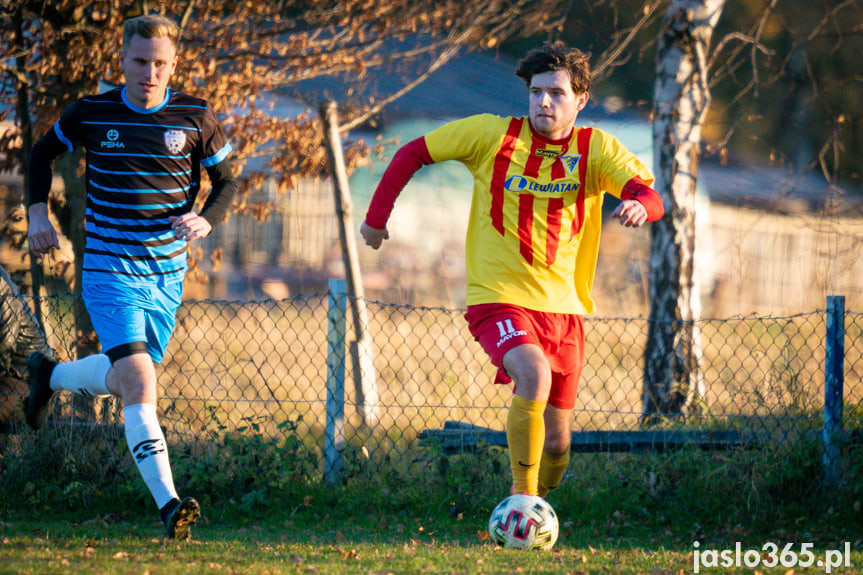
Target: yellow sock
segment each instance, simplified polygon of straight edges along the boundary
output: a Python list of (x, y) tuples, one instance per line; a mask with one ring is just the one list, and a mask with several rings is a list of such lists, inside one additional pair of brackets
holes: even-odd
[(512, 472), (514, 493), (522, 493), (537, 494), (540, 463), (545, 438), (544, 411), (547, 403), (529, 400), (514, 394), (509, 410), (506, 429)]
[(553, 454), (543, 451), (539, 472), (538, 483), (538, 495), (544, 498), (548, 493), (559, 485), (570, 460), (570, 451), (568, 450), (562, 454)]

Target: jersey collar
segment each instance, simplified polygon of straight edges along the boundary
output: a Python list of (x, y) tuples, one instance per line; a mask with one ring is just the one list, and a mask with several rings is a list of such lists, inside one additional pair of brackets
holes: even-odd
[(570, 141), (574, 131), (574, 127), (572, 127), (568, 135), (561, 139), (551, 139), (539, 133), (533, 126), (528, 117), (526, 117), (532, 134), (533, 139), (538, 141), (546, 145), (560, 146), (564, 145)]
[(166, 88), (166, 93), (163, 101), (159, 104), (151, 108), (142, 108), (131, 103), (127, 97), (126, 88), (124, 85), (121, 92), (122, 99), (125, 105), (135, 112), (142, 114), (152, 114), (158, 112), (167, 106), (171, 97), (171, 92), (170, 88)]

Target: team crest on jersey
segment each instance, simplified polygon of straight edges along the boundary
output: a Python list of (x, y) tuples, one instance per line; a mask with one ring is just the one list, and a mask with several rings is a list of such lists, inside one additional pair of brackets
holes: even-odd
[(581, 155), (564, 155), (559, 157), (567, 169), (569, 173), (573, 173), (577, 167)]
[(185, 145), (186, 141), (186, 134), (181, 130), (167, 130), (164, 135), (165, 143), (169, 151), (173, 154), (179, 154)]

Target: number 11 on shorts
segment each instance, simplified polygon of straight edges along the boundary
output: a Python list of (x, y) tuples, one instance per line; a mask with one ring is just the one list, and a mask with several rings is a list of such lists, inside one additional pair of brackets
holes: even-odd
[(501, 338), (507, 335), (515, 332), (511, 319), (505, 319), (507, 320), (495, 322), (499, 329)]

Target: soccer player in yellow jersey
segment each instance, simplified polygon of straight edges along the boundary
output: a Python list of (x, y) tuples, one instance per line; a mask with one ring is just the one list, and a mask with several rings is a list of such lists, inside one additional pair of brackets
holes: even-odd
[(498, 367), (495, 383), (514, 383), (514, 394), (508, 413), (506, 427), (513, 480), (512, 492), (544, 496), (558, 485), (569, 462), (573, 411), (584, 358), (583, 314), (595, 311), (591, 295), (600, 237), (602, 199), (606, 192), (623, 200), (611, 215), (626, 227), (637, 227), (664, 216), (664, 207), (648, 169), (614, 137), (596, 128), (574, 128), (575, 119), (588, 102), (590, 85), (589, 55), (556, 42), (531, 51), (519, 62), (516, 73), (529, 87), (529, 115), (515, 118), (482, 114), (449, 123), (403, 146), (395, 154), (375, 192), (360, 231), (367, 244), (376, 250), (389, 237), (386, 225), (397, 197), (412, 176), (424, 165), (449, 160), (461, 161), (471, 172), (475, 181), (466, 240), (467, 290), (467, 319), (471, 333)]

